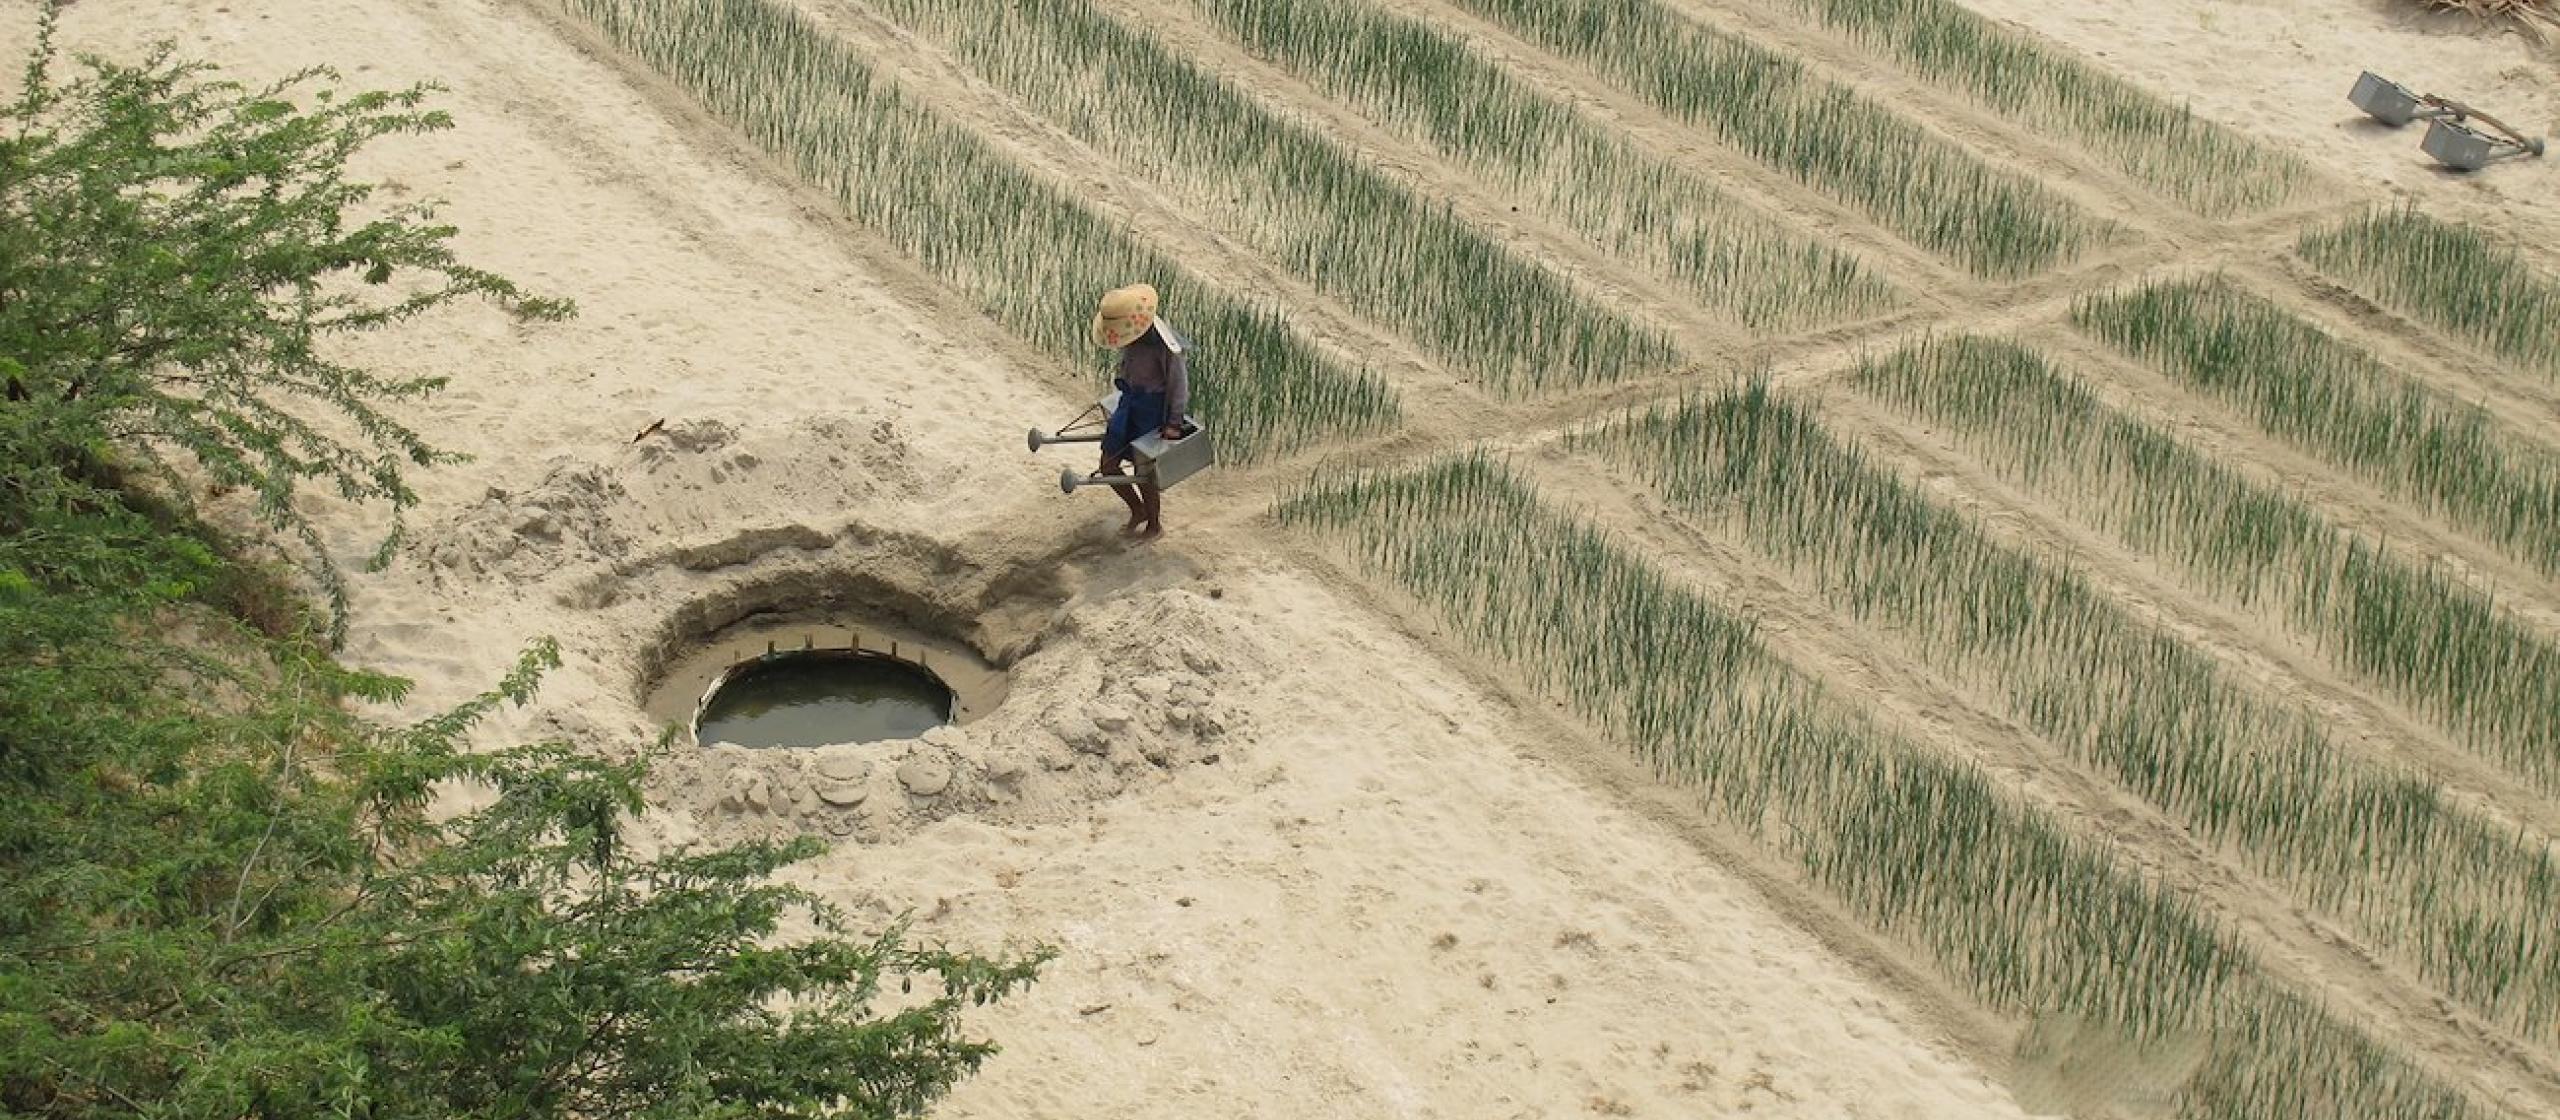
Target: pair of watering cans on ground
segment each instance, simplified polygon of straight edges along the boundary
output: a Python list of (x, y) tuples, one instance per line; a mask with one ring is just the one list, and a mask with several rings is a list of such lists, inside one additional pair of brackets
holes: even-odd
[(2499, 160), (2544, 156), (2546, 145), (2541, 138), (2529, 138), (2491, 116), (2451, 99), (2413, 92), (2396, 83), (2365, 70), (2350, 91), (2350, 101), (2374, 120), (2395, 128), (2423, 118), (2430, 124), (2421, 149), (2446, 167), (2464, 171), (2478, 171)]

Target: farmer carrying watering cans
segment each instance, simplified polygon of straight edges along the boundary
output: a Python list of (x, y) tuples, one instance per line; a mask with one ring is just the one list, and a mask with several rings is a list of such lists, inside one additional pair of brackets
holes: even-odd
[[(1097, 345), (1120, 351), (1115, 384), (1121, 393), (1101, 441), (1100, 474), (1115, 475), (1128, 458), (1131, 443), (1154, 431), (1167, 440), (1181, 439), (1191, 391), (1183, 341), (1158, 314), (1159, 295), (1153, 286), (1141, 282), (1110, 291), (1102, 297), (1091, 328)], [(1160, 488), (1151, 480), (1112, 486), (1131, 511), (1122, 533), (1150, 539), (1163, 533)]]

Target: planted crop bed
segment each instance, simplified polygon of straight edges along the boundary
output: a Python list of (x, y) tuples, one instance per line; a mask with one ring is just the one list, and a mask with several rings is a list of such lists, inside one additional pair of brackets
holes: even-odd
[(1895, 303), (1892, 288), (1850, 256), (1757, 214), (1704, 179), (1645, 152), (1570, 105), (1542, 94), (1455, 35), (1363, 0), (1191, 0), (1218, 27), (1258, 56), (1283, 66), (1329, 94), (1521, 195), (1614, 257), (1629, 259), (1673, 280), (1698, 300), (1760, 331), (1815, 326), (1872, 314)]
[(2014, 343), (1955, 336), (1931, 340), (1865, 366), (1855, 378), (1860, 389), (1910, 414), (1945, 426), (2004, 473), (2045, 494), (2133, 547), (2171, 560), (2207, 591), (2246, 605), (2264, 605), (2351, 672), (2388, 690), (2492, 758), (2547, 788), (2560, 788), (2560, 649), (2483, 595), (2433, 568), (2420, 567), (2335, 526), (2291, 496), (2263, 486), (2141, 420), (2100, 402), (2090, 389)]
[(2386, 368), (2372, 356), (2221, 277), (2160, 283), (2079, 301), (2073, 313), (2079, 325), (2197, 390), (2240, 411), (2262, 430), (2356, 474), (2383, 491), (2413, 500), (2546, 574), (2560, 574), (2560, 454), (2514, 435), (2490, 412)]
[[(1397, 395), (1315, 338), (1401, 335), (1428, 363), (1495, 393), (1353, 458), (1431, 453), (1408, 469), (1332, 469), (1281, 499), (1275, 520), (1338, 549), (1359, 573), (1634, 756), (2029, 1041), (2058, 1023), (2204, 1057), (2163, 1077), (2179, 1117), (2468, 1117), (2560, 1048), (2560, 869), (2542, 835), (2550, 805), (2483, 805), (2378, 756), (2232, 664), (2260, 640), (2320, 649), (2345, 685), (2372, 687), (2547, 793), (2560, 791), (2560, 643), (2461, 580), (2404, 559), (2146, 423), (2014, 344), (1947, 336), (1846, 369), (1850, 389), (1934, 427), (2028, 493), (2173, 566), (2192, 595), (2262, 612), (2278, 636), (2190, 641), (2087, 569), (2126, 558), (2050, 556), (1936, 500), (1765, 387), (1710, 391), (1665, 330), (1612, 303), (1611, 288), (1694, 305), (1734, 350), (1786, 334), (1791, 377), (1827, 377), (1833, 355), (1926, 313), (2079, 326), (2252, 426), (2547, 576), (2560, 575), (2560, 456), (2509, 421), (2377, 360), (2352, 321), (2330, 332), (2221, 274), (2078, 296), (2045, 278), (2113, 241), (2118, 230), (2053, 186), (1663, 0), (1191, 0), (1177, 27), (1156, 28), (1127, 0), (551, 0), (672, 81), (1035, 349), (1099, 373), (1084, 326), (1101, 291), (1145, 278), (1202, 348), (1201, 402), (1232, 461), (1354, 441), (1399, 423)], [(2266, 232), (2216, 224), (2295, 202), (2303, 166), (1943, 0), (1773, 0), (1964, 95), (1935, 101), (1979, 132), (2013, 126), (2068, 143), (2195, 212), (2143, 246)], [(1445, 453), (1481, 429), (1634, 486), (1818, 599), (1822, 641), (1873, 639), (1914, 670), (1889, 674), (2001, 731), (1954, 753), (1882, 724), (1864, 695), (1772, 653), (1748, 619), (1683, 584), (1596, 521), (1629, 512), (1567, 513), (1483, 453)], [(2560, 286), (2471, 230), (2392, 210), (2300, 239), (2301, 257), (2348, 286), (2520, 369), (2560, 372)], [(1178, 239), (1206, 236), (1382, 330), (1295, 320), (1233, 278), (1204, 276)], [(1452, 182), (1419, 185), (1327, 126), (1347, 119), (1433, 154)], [(1560, 69), (1582, 70), (1671, 118), (1624, 125), (1557, 92)], [(1538, 256), (1542, 233), (1496, 230), (1506, 202), (1578, 240), (1568, 266)], [(1902, 240), (1999, 287), (1943, 284), (1950, 271), (1857, 242)], [(2165, 862), (2107, 838), (2183, 834)], [(2386, 1018), (2367, 1025), (2323, 1006), (2370, 995)], [(1776, 213), (1822, 195), (1863, 220)], [(1609, 390), (1658, 402), (1586, 420)], [(1723, 173), (1752, 175), (1767, 212), (1719, 185)], [(876, 73), (868, 50), (893, 53), (912, 90)], [(2068, 781), (2016, 783), (2000, 751), (2026, 766)], [(2497, 1071), (2462, 1068), (2476, 1042)]]
[(1398, 415), (1395, 396), (1374, 374), (1345, 368), (1290, 329), (1279, 315), (1221, 290), (902, 94), (823, 30), (769, 0), (560, 0), (620, 48), (653, 66), (839, 201), (849, 215), (892, 241), (1032, 345), (1088, 368), (1098, 356), (1084, 330), (1096, 294), (1139, 277), (1153, 277), (1190, 330), (1215, 341), (1218, 377), (1204, 378), (1196, 410), (1222, 426), (1222, 448), (1243, 459), (1384, 428)]
[(1901, 61), (1912, 74), (1966, 94), (1976, 103), (2036, 131), (2077, 143), (2136, 181), (2163, 192), (2208, 217), (2228, 217), (2267, 209), (2293, 198), (2310, 178), (2301, 160), (2266, 147), (2225, 126), (2201, 120), (2186, 109), (2020, 33), (2005, 29), (1949, 0), (1793, 0), (1797, 9)]
[(2560, 375), (2560, 281), (2535, 269), (2513, 248), (2499, 246), (2477, 229), (2447, 222), (2411, 209), (2381, 210), (2332, 228), (2310, 232), (2299, 241), (2299, 252), (2313, 264), (2381, 302), (2522, 367), (2546, 375)]
[(1577, 387), (1663, 371), (1678, 361), (1668, 338), (1578, 291), (1563, 278), (1503, 248), (1440, 206), (1411, 193), (1318, 131), (1283, 118), (1140, 30), (1121, 24), (1082, 0), (878, 0), (877, 7), (953, 52), (989, 82), (1011, 93), (1081, 140), (1164, 186), (1312, 284), (1395, 327), (1448, 365), (1505, 394)]
[(2232, 681), (2211, 657), (2129, 613), (2075, 571), (2000, 542), (1830, 435), (1808, 412), (1757, 387), (1648, 409), (1577, 437), (1576, 444), (1634, 469), (1674, 505), (1704, 523), (1729, 526), (1752, 548), (1806, 574), (1836, 610), (1894, 638), (1898, 650), (2001, 707), (2048, 743), (2221, 844), (2482, 1012), (2523, 1032), (2550, 1037), (2560, 1006), (2560, 867), (2512, 834), (2450, 804), (2434, 784), (2361, 760), (2329, 739), (2314, 717)]
[(1279, 519), (1340, 542), (1364, 570), (1420, 602), (1456, 636), (1571, 703), (1671, 782), (1696, 789), (1708, 810), (1795, 864), (1870, 924), (1914, 946), (1987, 1007), (2022, 1016), (2067, 1008), (2139, 1039), (2205, 1036), (2208, 1056), (2178, 1101), (2185, 1117), (2472, 1116), (2469, 1102), (2297, 997), (2270, 986), (2220, 927), (2126, 868), (2115, 855), (2007, 796), (1987, 776), (1884, 729), (1758, 644), (1750, 623), (1671, 581), (1598, 531), (1548, 508), (1517, 478), (1481, 455), (1446, 459), (1404, 474), (1358, 474), (1304, 486), (1280, 504)]
[(1460, 6), (1598, 73), (1684, 122), (1694, 124), (1784, 174), (1853, 206), (1901, 237), (1988, 279), (2018, 279), (2066, 265), (2108, 233), (2104, 225), (2059, 194), (2027, 177), (2006, 171), (1843, 87), (1810, 73), (1802, 64), (1735, 37), (1689, 22), (1653, 0), (1454, 0)]

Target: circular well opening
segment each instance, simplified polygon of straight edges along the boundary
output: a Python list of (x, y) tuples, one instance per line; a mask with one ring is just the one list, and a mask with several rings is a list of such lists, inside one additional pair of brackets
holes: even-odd
[(704, 700), (694, 728), (698, 743), (726, 742), (753, 748), (794, 748), (912, 738), (951, 721), (955, 701), (952, 689), (933, 673), (907, 661), (868, 652), (811, 650), (776, 654), (737, 666), (719, 680)]
[(691, 733), (692, 744), (705, 747), (724, 742), (754, 748), (800, 748), (915, 738), (936, 726), (968, 723), (1000, 704), (1007, 690), (1005, 673), (987, 664), (973, 649), (933, 635), (830, 614), (802, 616), (755, 616), (693, 641), (647, 687), (642, 706), (659, 721)]

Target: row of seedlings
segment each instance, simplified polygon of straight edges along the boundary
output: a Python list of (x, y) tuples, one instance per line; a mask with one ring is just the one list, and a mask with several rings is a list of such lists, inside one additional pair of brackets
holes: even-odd
[(2560, 1036), (2560, 865), (2510, 830), (2455, 806), (2436, 785), (2364, 760), (2330, 739), (2311, 715), (2233, 681), (2207, 654), (2133, 615), (2074, 570), (2004, 543), (1831, 435), (1809, 411), (1757, 387), (1650, 408), (1576, 437), (1576, 444), (1634, 469), (1678, 510), (1732, 529), (1752, 548), (1806, 574), (1835, 609), (1884, 634), (1942, 678), (1990, 699), (2046, 742), (2138, 795), (2346, 924), (2488, 1018), (2541, 1038)]
[(1897, 303), (1891, 287), (1851, 255), (1779, 225), (1699, 176), (1640, 149), (1585, 113), (1528, 85), (1456, 35), (1365, 0), (1192, 0), (1223, 32), (1260, 58), (1282, 67), (1418, 144), (1427, 145), (1555, 218), (1613, 257), (1629, 260), (1672, 280), (1697, 300), (1755, 330), (1774, 331), (1824, 326), (1873, 315)]
[(1799, 61), (1683, 18), (1656, 0), (1452, 0), (1460, 7), (1582, 65), (1683, 122), (1693, 124), (1775, 169), (1864, 213), (1887, 230), (1986, 279), (2023, 279), (2068, 264), (2113, 232), (2112, 227), (2028, 176), (1994, 167), (1982, 157), (1812, 71)]
[(1853, 381), (1859, 390), (1925, 422), (1942, 425), (2003, 475), (2057, 501), (2135, 550), (2162, 557), (2205, 592), (2272, 615), (2330, 655), (2344, 670), (2378, 684), (2473, 747), (2547, 789), (2560, 789), (2560, 648), (2483, 593), (2433, 565), (2414, 565), (2360, 535), (2345, 531), (2289, 493), (2264, 485), (2133, 414), (2104, 403), (2089, 385), (2015, 342), (1960, 336), (1929, 339), (1862, 367)]
[(1678, 358), (1663, 332), (1632, 321), (1546, 269), (1511, 252), (1440, 205), (1411, 192), (1316, 128), (1284, 118), (1143, 30), (1120, 23), (1085, 0), (874, 0), (873, 6), (945, 47), (991, 84), (1015, 96), (1085, 143), (1149, 178), (1292, 272), (1396, 328), (1446, 365), (1505, 395), (1573, 388), (1666, 370)]
[(2378, 210), (2333, 227), (2305, 233), (2297, 249), (2310, 263), (2377, 301), (2477, 345), (2493, 355), (2544, 375), (2560, 376), (2560, 280), (2533, 268), (2515, 247), (2499, 245), (2478, 229), (2444, 221), (2408, 208)]
[(1279, 520), (1341, 542), (1359, 566), (1431, 610), (1455, 638), (1506, 663), (1629, 747), (1663, 781), (1695, 790), (1707, 811), (1766, 846), (1880, 932), (1913, 946), (1988, 1008), (2021, 1019), (2069, 1015), (2103, 1024), (2140, 1044), (2203, 1038), (2203, 1062), (2174, 1097), (2181, 1116), (2202, 1119), (2484, 1116), (2472, 1102), (2378, 1042), (2269, 980), (2225, 928), (2128, 868), (2115, 853), (2006, 793), (1977, 767), (1948, 759), (1882, 726), (1762, 645), (1751, 623), (1666, 577), (1601, 532), (1550, 508), (1507, 469), (1478, 453), (1400, 473), (1342, 472), (1302, 486), (1280, 503)]
[(1034, 347), (1089, 368), (1098, 360), (1084, 329), (1095, 295), (1138, 278), (1152, 278), (1197, 334), (1217, 340), (1218, 376), (1202, 380), (1195, 410), (1220, 428), (1221, 452), (1243, 460), (1392, 426), (1399, 412), (1394, 394), (1374, 373), (1351, 369), (1321, 352), (1274, 312), (1221, 290), (906, 95), (810, 20), (770, 0), (559, 0), (614, 44), (674, 81), (703, 105), (839, 201), (848, 215), (897, 245)]
[(2546, 575), (2560, 575), (2560, 456), (2536, 441), (2515, 435), (2486, 408), (2445, 395), (2421, 379), (2388, 369), (2371, 355), (2219, 275), (2161, 281), (2079, 300), (2072, 315), (2078, 325), (2175, 379), (2237, 410), (2262, 430), (2450, 521)]
[(2312, 178), (2302, 161), (2219, 124), (2195, 117), (2192, 111), (2025, 34), (2005, 28), (1951, 0), (1792, 0), (1793, 6), (1827, 26), (1901, 61), (1911, 74), (1962, 93), (1976, 103), (2034, 131), (2077, 144), (2138, 183), (2168, 195), (2203, 216), (2218, 218), (2261, 212), (2296, 198)]

